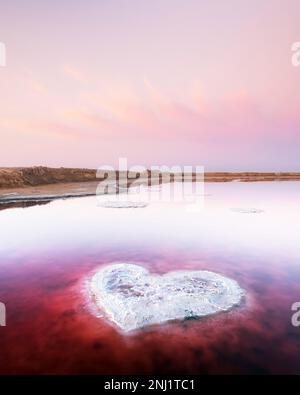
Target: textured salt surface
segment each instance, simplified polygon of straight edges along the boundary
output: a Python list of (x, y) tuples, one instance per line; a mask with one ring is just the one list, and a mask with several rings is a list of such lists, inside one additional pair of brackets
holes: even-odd
[(145, 202), (141, 202), (123, 201), (106, 201), (99, 203), (99, 206), (107, 208), (142, 208), (147, 206), (148, 204)]
[(150, 325), (163, 323), (172, 320), (206, 316), (221, 311), (225, 311), (240, 303), (243, 293), (237, 282), (213, 272), (205, 271), (175, 271), (162, 275), (151, 274), (143, 267), (133, 264), (119, 263), (100, 269), (93, 277), (91, 283), (91, 291), (97, 305), (106, 315), (112, 321), (125, 331), (130, 331)]
[(261, 209), (251, 208), (232, 208), (231, 211), (240, 213), (251, 214), (259, 214), (264, 212), (265, 211)]

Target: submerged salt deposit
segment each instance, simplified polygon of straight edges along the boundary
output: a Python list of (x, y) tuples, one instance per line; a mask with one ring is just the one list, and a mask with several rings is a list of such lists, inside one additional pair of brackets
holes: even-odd
[(124, 201), (120, 201), (117, 200), (113, 201), (106, 201), (99, 203), (100, 208), (101, 207), (110, 208), (142, 208), (147, 206), (148, 204), (145, 202)]
[(264, 210), (255, 208), (232, 208), (231, 211), (239, 213), (248, 214), (260, 214), (264, 212)]
[(99, 270), (91, 280), (91, 290), (97, 306), (105, 313), (107, 317), (125, 331), (130, 331), (150, 325), (157, 324), (172, 320), (179, 320), (196, 317), (201, 317), (228, 310), (235, 305), (239, 304), (243, 295), (243, 291), (236, 281), (215, 273), (207, 271), (173, 271), (163, 275), (151, 274), (144, 267), (134, 264), (121, 263), (108, 266)]

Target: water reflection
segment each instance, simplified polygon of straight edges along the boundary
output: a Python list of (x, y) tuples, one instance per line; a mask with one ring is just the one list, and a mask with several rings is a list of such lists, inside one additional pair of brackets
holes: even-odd
[[(274, 182), (270, 183), (226, 183), (206, 184), (203, 209), (190, 213), (182, 202), (151, 203), (144, 208), (120, 210), (98, 206), (96, 197), (55, 201), (43, 206), (0, 211), (0, 301), (7, 305), (7, 326), (1, 328), (0, 345), (1, 351), (0, 372), (7, 373), (193, 373), (300, 373), (300, 329), (291, 325), (291, 305), (300, 299), (299, 283), (300, 279), (300, 212), (299, 208), (300, 182)], [(205, 319), (173, 323), (142, 330), (133, 336), (125, 336), (103, 318), (97, 318), (91, 311), (91, 306), (86, 291), (86, 282), (99, 266), (122, 261), (141, 264), (152, 272), (161, 273), (179, 269), (207, 269), (235, 279), (247, 293), (245, 303), (234, 311)], [(263, 210), (262, 214), (237, 212), (231, 208)]]

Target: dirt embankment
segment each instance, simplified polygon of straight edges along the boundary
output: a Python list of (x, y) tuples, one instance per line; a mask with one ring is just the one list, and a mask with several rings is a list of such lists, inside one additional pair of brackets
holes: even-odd
[[(35, 167), (5, 168), (0, 168), (0, 189), (9, 189), (30, 187), (54, 184), (60, 184), (97, 181), (95, 169), (65, 168), (51, 168), (40, 166)], [(205, 182), (229, 182), (234, 181), (247, 182), (270, 181), (300, 181), (300, 172), (280, 172), (282, 173), (271, 172), (206, 172), (204, 176)], [(158, 182), (168, 182), (169, 177), (166, 173), (152, 172), (152, 174), (149, 170), (144, 173), (139, 174), (142, 180), (150, 176), (150, 172), (153, 180), (161, 180)], [(193, 173), (184, 179), (187, 180), (195, 181), (197, 176)], [(171, 180), (175, 177), (172, 175)]]
[(65, 168), (51, 168), (40, 166), (35, 167), (13, 168), (0, 168), (0, 188), (20, 188), (28, 186), (32, 186), (62, 183), (77, 182), (96, 181), (96, 170), (87, 169)]

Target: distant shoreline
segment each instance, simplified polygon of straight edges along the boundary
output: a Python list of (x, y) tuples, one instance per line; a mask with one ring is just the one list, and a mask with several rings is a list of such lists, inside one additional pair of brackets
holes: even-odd
[[(72, 168), (54, 168), (39, 166), (34, 167), (30, 167), (0, 168), (0, 190), (5, 189), (23, 188), (46, 185), (68, 183), (97, 182), (96, 173), (96, 169)], [(300, 172), (205, 172), (204, 177), (204, 182), (230, 182), (234, 181), (247, 182), (272, 181), (300, 181)], [(150, 174), (153, 179), (160, 180), (167, 183), (169, 174), (164, 173), (149, 171), (140, 174), (140, 178), (149, 178)], [(196, 177), (195, 173), (191, 173), (187, 178), (191, 181), (195, 181)], [(174, 175), (171, 175), (171, 182), (174, 178)]]
[[(96, 170), (86, 169), (55, 168), (39, 167), (29, 167), (27, 168), (0, 168), (0, 210), (17, 207), (26, 207), (36, 205), (46, 204), (54, 200), (80, 197), (95, 196), (100, 180), (96, 178)], [(260, 182), (283, 181), (300, 181), (300, 172), (284, 172), (280, 173), (264, 172), (209, 172), (204, 174), (204, 182)], [(151, 174), (151, 186), (174, 181), (174, 175), (156, 172)], [(148, 185), (150, 172), (141, 173), (138, 183)], [(196, 174), (190, 173), (185, 179), (185, 181), (196, 181)], [(111, 187), (115, 188), (116, 193), (121, 189), (115, 181), (110, 180)], [(129, 186), (133, 180), (129, 178), (125, 178)]]

